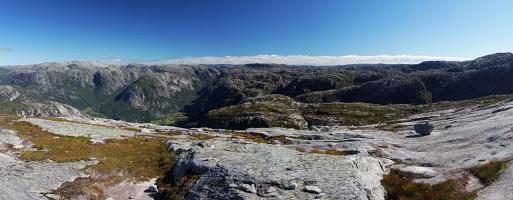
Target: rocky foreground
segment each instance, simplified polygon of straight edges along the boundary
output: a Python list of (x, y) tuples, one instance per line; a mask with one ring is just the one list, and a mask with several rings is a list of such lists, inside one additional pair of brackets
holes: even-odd
[[(102, 119), (72, 118), (17, 118), (3, 119), (0, 135), (0, 199), (149, 199), (157, 197), (180, 199), (403, 199), (439, 199), (443, 197), (451, 199), (502, 199), (513, 194), (512, 168), (510, 162), (513, 155), (513, 101), (507, 100), (483, 106), (475, 105), (416, 115), (384, 124), (344, 127), (321, 127), (304, 130), (276, 128), (263, 128), (235, 131), (216, 129), (185, 129)], [(93, 152), (94, 148), (114, 149), (118, 147), (134, 148), (132, 154), (145, 153), (140, 157), (134, 157), (107, 165), (111, 159), (117, 158), (105, 152)], [(169, 167), (151, 168), (137, 168), (137, 164), (161, 166), (165, 164), (148, 160), (139, 161), (159, 148), (144, 150), (143, 146), (153, 145), (158, 148), (160, 141), (170, 154), (161, 151), (157, 160), (169, 157)], [(60, 154), (57, 147), (65, 151), (74, 151), (61, 145), (65, 140), (84, 147), (90, 154), (76, 153), (77, 159)], [(416, 134), (412, 126), (426, 121), (434, 125), (434, 131), (428, 135)], [(106, 177), (120, 180), (106, 183)], [(36, 137), (50, 142), (39, 144)], [(85, 139), (85, 144), (77, 142), (75, 138)], [(127, 146), (127, 141), (137, 140)]]

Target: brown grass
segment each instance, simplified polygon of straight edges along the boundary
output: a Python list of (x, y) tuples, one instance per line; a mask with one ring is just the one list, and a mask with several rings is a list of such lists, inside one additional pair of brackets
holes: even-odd
[(194, 138), (197, 140), (209, 140), (215, 138), (215, 136), (207, 134), (198, 134), (194, 135)]
[(319, 154), (333, 155), (338, 156), (343, 156), (355, 154), (358, 152), (347, 150), (329, 149), (326, 150), (317, 148), (312, 148), (308, 150), (304, 148), (300, 147), (297, 147), (296, 150), (300, 152), (310, 153)]
[(160, 178), (157, 182), (159, 186), (158, 188), (160, 192), (160, 199), (178, 200), (182, 200), (185, 199), (187, 192), (189, 191), (199, 178), (199, 176), (195, 175), (186, 175), (173, 184), (172, 181), (168, 180), (167, 181), (168, 177)]
[(292, 142), (283, 135), (273, 136), (266, 136), (262, 134), (256, 133), (251, 133), (233, 132), (228, 133), (234, 137), (240, 138), (252, 141), (256, 143), (270, 144), (274, 144), (276, 140), (277, 141), (282, 144), (291, 144)]
[(72, 199), (81, 196), (86, 199), (106, 199), (104, 192), (98, 184), (96, 184), (96, 180), (92, 178), (83, 177), (79, 177), (72, 182), (68, 182), (64, 183), (61, 187), (53, 191), (52, 193), (60, 195), (63, 199)]
[(504, 161), (494, 161), (496, 162), (491, 162), (484, 165), (472, 168), (468, 171), (471, 173), (479, 179), (483, 184), (487, 186), (494, 182), (500, 175), (503, 172), (508, 168), (507, 163)]
[(130, 127), (125, 127), (121, 129), (135, 132), (139, 132), (142, 130), (140, 128)]
[(465, 192), (463, 182), (464, 184), (465, 180), (455, 179), (448, 180), (438, 184), (432, 185), (420, 183), (416, 183), (412, 181), (413, 177), (417, 176), (417, 175), (396, 170), (391, 170), (389, 174), (383, 177), (382, 183), (387, 191), (386, 199), (391, 200), (468, 200), (476, 198), (476, 192)]

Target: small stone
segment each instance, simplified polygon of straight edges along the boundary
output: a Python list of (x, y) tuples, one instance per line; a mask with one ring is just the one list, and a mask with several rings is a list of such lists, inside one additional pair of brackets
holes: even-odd
[(237, 184), (231, 183), (228, 185), (230, 188), (236, 188), (239, 186)]
[(200, 148), (205, 148), (206, 145), (205, 142), (201, 142), (197, 143), (197, 146), (202, 147)]
[(60, 195), (52, 194), (46, 194), (45, 196), (50, 199), (61, 199), (61, 196)]
[(239, 189), (245, 192), (252, 193), (257, 193), (257, 191), (254, 184), (251, 185), (247, 184), (242, 184), (238, 186), (238, 190)]
[(266, 191), (267, 194), (272, 193), (273, 193), (277, 192), (276, 188), (271, 186), (272, 187), (269, 187)]
[(140, 133), (151, 133), (152, 131), (150, 129), (144, 128), (142, 129), (140, 129)]
[(292, 182), (290, 183), (283, 188), (286, 190), (295, 190), (297, 188), (298, 184), (294, 182)]
[(158, 191), (156, 187), (154, 186), (150, 186), (143, 192), (150, 193), (157, 193)]
[(321, 194), (317, 194), (314, 199), (319, 199), (326, 195), (326, 193), (319, 193)]
[(306, 192), (318, 194), (322, 193), (322, 190), (316, 186), (305, 186), (305, 189), (304, 189)]

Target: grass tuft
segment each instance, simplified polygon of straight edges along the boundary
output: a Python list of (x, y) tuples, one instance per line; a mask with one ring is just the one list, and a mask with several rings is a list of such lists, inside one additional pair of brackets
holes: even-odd
[(340, 156), (352, 155), (357, 153), (359, 152), (348, 150), (328, 149), (326, 150), (317, 148), (313, 148), (308, 150), (304, 148), (300, 147), (297, 147), (296, 150), (297, 151), (306, 153), (321, 154), (331, 155)]
[(468, 171), (478, 178), (481, 182), (482, 183), (487, 186), (491, 185), (500, 175), (500, 174), (506, 170), (508, 166), (506, 162), (504, 161), (494, 161), (496, 162), (491, 162), (484, 165), (472, 168)]
[(392, 169), (389, 174), (383, 177), (382, 184), (387, 191), (386, 199), (391, 200), (469, 200), (473, 199), (477, 196), (477, 192), (466, 192), (463, 184), (466, 181), (459, 179), (452, 179), (433, 185), (413, 182), (413, 179), (418, 175), (397, 170)]
[(257, 133), (251, 133), (233, 132), (228, 133), (234, 137), (241, 138), (252, 141), (256, 143), (269, 144), (274, 144), (277, 142), (281, 144), (289, 144), (293, 143), (284, 135), (272, 136), (267, 136), (263, 134)]

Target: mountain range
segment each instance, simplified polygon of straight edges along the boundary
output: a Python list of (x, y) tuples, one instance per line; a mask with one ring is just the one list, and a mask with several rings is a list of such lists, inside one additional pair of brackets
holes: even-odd
[(351, 124), (351, 122), (322, 118), (327, 115), (339, 115), (349, 105), (364, 106), (374, 109), (383, 109), (398, 108), (405, 104), (411, 105), (407, 109), (411, 110), (435, 102), (463, 100), (487, 96), (513, 93), (513, 53), (498, 53), (467, 61), (429, 61), (416, 64), (366, 64), (335, 66), (297, 66), (273, 64), (219, 65), (145, 65), (141, 64), (119, 65), (100, 64), (93, 62), (56, 62), (22, 66), (5, 66), (0, 68), (0, 96), (2, 112), (36, 116), (86, 115), (138, 122), (150, 122), (192, 127), (197, 126), (211, 126), (225, 128), (238, 128), (280, 126), (302, 128), (332, 123)]

